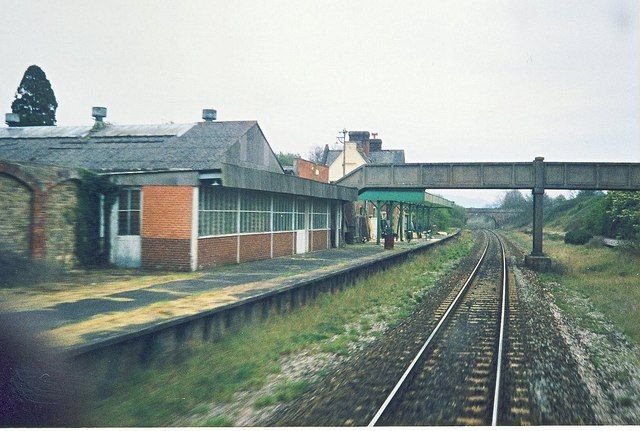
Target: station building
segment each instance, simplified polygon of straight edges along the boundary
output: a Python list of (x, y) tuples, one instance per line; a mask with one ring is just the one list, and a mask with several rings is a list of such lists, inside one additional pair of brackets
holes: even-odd
[[(93, 108), (95, 124), (91, 126), (71, 127), (57, 126), (0, 128), (0, 215), (0, 247), (30, 257), (67, 261), (74, 251), (72, 221), (57, 220), (55, 227), (45, 221), (65, 213), (72, 214), (75, 203), (74, 191), (81, 187), (82, 169), (108, 178), (118, 188), (110, 208), (103, 203), (98, 225), (100, 234), (108, 245), (110, 263), (126, 267), (155, 267), (179, 270), (194, 270), (222, 264), (244, 262), (318, 250), (340, 246), (343, 240), (342, 205), (357, 199), (357, 190), (285, 174), (257, 121), (217, 121), (215, 110), (203, 110), (203, 122), (185, 124), (115, 125), (105, 122), (106, 108)], [(48, 251), (56, 247), (51, 229), (65, 230), (59, 252)], [(64, 196), (53, 192), (64, 184)]]

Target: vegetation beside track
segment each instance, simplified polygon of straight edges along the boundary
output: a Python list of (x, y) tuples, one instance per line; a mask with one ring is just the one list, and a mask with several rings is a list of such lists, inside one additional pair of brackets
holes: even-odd
[[(640, 295), (640, 256), (635, 248), (620, 248), (612, 249), (601, 246), (587, 245), (567, 245), (562, 240), (562, 235), (545, 235), (545, 251), (553, 260), (550, 271), (538, 274), (538, 278), (550, 294), (553, 302), (562, 315), (561, 321), (565, 322), (578, 356), (590, 364), (584, 378), (591, 382), (592, 388), (598, 387), (598, 422), (605, 424), (640, 424)], [(530, 243), (530, 236), (517, 231), (508, 235), (527, 250)]]
[[(383, 328), (396, 325), (402, 318), (408, 316), (429, 293), (437, 278), (469, 252), (473, 243), (473, 236), (465, 231), (460, 237), (442, 246), (430, 249), (403, 264), (374, 275), (352, 287), (331, 295), (322, 295), (311, 305), (293, 311), (286, 315), (273, 317), (265, 322), (252, 323), (212, 344), (194, 348), (187, 353), (184, 361), (178, 364), (168, 362), (151, 369), (135, 371), (125, 380), (113, 382), (110, 388), (100, 390), (99, 399), (93, 402), (91, 426), (159, 426), (171, 424), (186, 425), (232, 425), (237, 423), (237, 412), (216, 413), (215, 406), (230, 402), (240, 391), (258, 391), (282, 371), (282, 359), (306, 352), (310, 355), (347, 355), (354, 347), (370, 341), (381, 334)], [(253, 408), (258, 409), (290, 400), (306, 390), (311, 381), (299, 380), (280, 383), (272, 391), (253, 400)]]
[[(544, 236), (544, 250), (554, 261), (550, 271), (540, 274), (540, 280), (549, 286), (559, 308), (574, 317), (580, 320), (591, 330), (598, 330), (590, 326), (582, 308), (578, 306), (577, 297), (581, 301), (588, 301), (593, 311), (601, 313), (620, 331), (640, 346), (640, 256), (627, 250), (598, 247), (569, 245), (554, 236)], [(516, 232), (509, 235), (523, 246), (526, 251), (530, 245), (530, 236), (521, 232)]]

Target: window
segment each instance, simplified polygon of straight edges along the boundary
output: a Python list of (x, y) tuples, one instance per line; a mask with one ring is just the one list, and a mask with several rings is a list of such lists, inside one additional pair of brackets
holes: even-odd
[(297, 199), (296, 202), (295, 229), (301, 230), (306, 228), (305, 219), (306, 201), (302, 199)]
[(124, 188), (120, 190), (118, 200), (118, 235), (140, 235), (140, 189)]
[(328, 201), (324, 200), (314, 200), (312, 209), (313, 213), (313, 217), (312, 223), (313, 229), (326, 229), (327, 227)]
[(271, 196), (267, 193), (244, 190), (240, 192), (240, 232), (244, 233), (255, 232), (269, 232), (271, 228), (270, 226), (271, 208)]
[(293, 216), (294, 202), (293, 198), (285, 195), (274, 195), (273, 200), (273, 231), (289, 231), (293, 229)]
[(218, 186), (201, 186), (199, 189), (199, 226), (198, 231), (200, 236), (232, 234), (237, 232), (237, 220), (238, 212), (237, 191), (222, 188)]

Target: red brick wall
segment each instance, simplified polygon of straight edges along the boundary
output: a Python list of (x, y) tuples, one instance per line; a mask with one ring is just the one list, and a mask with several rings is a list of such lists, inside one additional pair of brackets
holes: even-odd
[[(321, 164), (314, 163), (310, 161), (298, 158), (294, 160), (294, 172), (300, 177), (317, 181), (322, 182), (329, 183), (329, 167)], [(318, 174), (315, 173), (318, 171)]]
[(193, 187), (189, 186), (144, 186), (142, 190), (143, 206), (142, 236), (150, 238), (180, 238), (187, 239), (191, 237), (193, 194)]
[(141, 237), (141, 266), (149, 268), (161, 268), (173, 270), (190, 271), (190, 239), (151, 238)]
[(237, 258), (237, 246), (238, 236), (226, 236), (222, 237), (202, 238), (198, 240), (198, 268), (204, 268), (211, 267), (217, 264), (235, 263)]
[(190, 246), (192, 221), (193, 187), (189, 186), (142, 186), (142, 228), (141, 261), (143, 267), (155, 267), (179, 270), (190, 270)]
[(275, 233), (273, 236), (273, 257), (287, 256), (293, 254), (294, 246), (294, 240), (295, 236), (293, 232), (289, 232), (285, 233)]
[(313, 230), (312, 246), (313, 246), (312, 250), (315, 251), (320, 250), (327, 249), (327, 230)]
[(267, 233), (268, 234), (261, 234), (243, 235), (239, 236), (240, 242), (240, 262), (243, 262), (270, 258), (271, 248), (271, 234)]

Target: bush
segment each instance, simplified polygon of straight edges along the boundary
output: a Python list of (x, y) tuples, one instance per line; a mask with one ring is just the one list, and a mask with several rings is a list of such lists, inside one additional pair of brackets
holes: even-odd
[(564, 238), (564, 242), (568, 244), (582, 245), (587, 243), (592, 237), (592, 234), (585, 229), (579, 228), (566, 233)]

